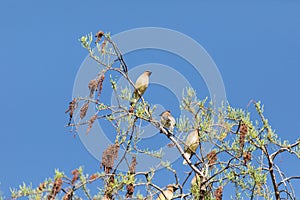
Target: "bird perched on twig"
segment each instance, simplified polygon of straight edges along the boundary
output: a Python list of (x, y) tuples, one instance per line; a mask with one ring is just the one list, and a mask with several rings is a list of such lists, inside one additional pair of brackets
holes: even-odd
[(135, 89), (132, 95), (132, 98), (130, 104), (132, 108), (134, 107), (136, 103), (137, 103), (144, 93), (148, 87), (149, 83), (149, 78), (152, 72), (148, 71), (144, 71), (137, 79), (135, 85)]
[(174, 117), (172, 116), (170, 111), (168, 110), (165, 111), (160, 114), (161, 118), (160, 117), (161, 124), (162, 124), (164, 128), (168, 128), (171, 133), (173, 133), (174, 127), (176, 125), (176, 121)]
[[(190, 132), (186, 139), (186, 141), (184, 147), (184, 155), (189, 159), (191, 158), (193, 154), (195, 154), (196, 151), (200, 143), (199, 140), (198, 130), (193, 130), (195, 131)], [(187, 165), (187, 162), (184, 158), (183, 163), (185, 165)]]
[(171, 200), (173, 197), (174, 193), (178, 188), (177, 186), (173, 185), (168, 185), (166, 190), (165, 190), (160, 194), (159, 195), (157, 199), (155, 200)]
[(197, 174), (196, 173), (191, 182), (191, 192), (193, 196), (194, 199), (203, 199), (203, 198), (205, 195), (207, 191), (206, 185), (208, 184), (203, 184), (203, 183), (206, 179), (205, 177), (201, 177)]

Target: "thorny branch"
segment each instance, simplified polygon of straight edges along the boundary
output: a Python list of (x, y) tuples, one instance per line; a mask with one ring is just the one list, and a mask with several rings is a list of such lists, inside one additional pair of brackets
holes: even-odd
[[(102, 163), (105, 172), (98, 172), (90, 176), (84, 174), (82, 168), (72, 171), (73, 176), (69, 177), (57, 171), (54, 179), (45, 182), (41, 188), (33, 189), (25, 185), (11, 192), (14, 199), (25, 196), (40, 198), (44, 195), (50, 197), (47, 199), (54, 199), (63, 191), (63, 200), (78, 199), (80, 195), (78, 191), (82, 190), (84, 198), (105, 200), (116, 199), (151, 199), (160, 194), (167, 199), (197, 199), (201, 200), (216, 199), (222, 199), (224, 186), (230, 185), (236, 189), (236, 198), (248, 196), (252, 199), (256, 197), (262, 197), (266, 199), (272, 199), (272, 195), (265, 191), (269, 191), (269, 187), (273, 190), (276, 200), (279, 200), (284, 193), (288, 199), (296, 199), (290, 180), (298, 180), (299, 176), (286, 177), (275, 162), (275, 158), (283, 152), (288, 152), (300, 158), (300, 140), (292, 144), (280, 142), (263, 113), (263, 109), (259, 102), (251, 101), (246, 110), (253, 103), (260, 118), (260, 124), (254, 124), (249, 112), (241, 109), (235, 109), (228, 104), (226, 111), (213, 112), (211, 104), (207, 104), (206, 99), (202, 100), (197, 99), (196, 93), (192, 88), (187, 89), (183, 96), (181, 108), (191, 114), (189, 118), (177, 124), (174, 132), (165, 127), (161, 121), (155, 118), (155, 108), (145, 100), (128, 74), (128, 67), (121, 52), (109, 35), (100, 30), (96, 35), (96, 43), (101, 57), (97, 56), (92, 46), (92, 35), (82, 37), (80, 41), (83, 47), (87, 49), (90, 57), (100, 65), (100, 71), (95, 79), (89, 83), (90, 97), (77, 97), (70, 102), (67, 112), (69, 116), (68, 127), (75, 127), (87, 125), (89, 131), (96, 120), (108, 120), (115, 130), (115, 143), (102, 152)], [(169, 181), (169, 185), (179, 187), (179, 191), (174, 191), (172, 197), (168, 196), (170, 192), (165, 192), (166, 185), (158, 186), (155, 168), (149, 167), (149, 171), (136, 171), (137, 160), (133, 158), (131, 165), (126, 158), (143, 152), (164, 162), (155, 151), (139, 149), (139, 135), (141, 121), (152, 125), (161, 133), (160, 137), (166, 137), (176, 149), (180, 157), (187, 162), (189, 171), (186, 175), (182, 170), (182, 166), (174, 166), (164, 163), (167, 173), (172, 172), (176, 183)], [(138, 91), (141, 99), (131, 111), (128, 107), (131, 99), (127, 99), (127, 104), (123, 106), (116, 82), (111, 80), (112, 89), (117, 100), (117, 105), (110, 105), (100, 100), (104, 79), (109, 74), (115, 72), (126, 80), (133, 89)], [(185, 141), (187, 133), (192, 130), (198, 130), (200, 146), (192, 159), (186, 156), (184, 147), (187, 146)], [(85, 116), (90, 103), (95, 104), (98, 108), (93, 116)], [(78, 106), (80, 102), (84, 103), (80, 110), (81, 121), (72, 123), (74, 113), (78, 112)], [(206, 142), (212, 143), (214, 147), (207, 152), (201, 148), (201, 144)], [(99, 191), (93, 193), (87, 188), (90, 183), (98, 184)], [(124, 161), (127, 165), (129, 171), (125, 174), (119, 171), (120, 166)], [(118, 151), (121, 146), (125, 152), (116, 163)], [(272, 186), (267, 185), (267, 174), (271, 177)], [(114, 67), (118, 61), (122, 67)], [(97, 90), (99, 97), (93, 97)], [(125, 123), (126, 127), (121, 127), (120, 123)], [(192, 151), (191, 145), (186, 149)], [(192, 184), (187, 184), (190, 178)], [(102, 60), (106, 56), (107, 60)], [(84, 121), (87, 117), (91, 118)]]

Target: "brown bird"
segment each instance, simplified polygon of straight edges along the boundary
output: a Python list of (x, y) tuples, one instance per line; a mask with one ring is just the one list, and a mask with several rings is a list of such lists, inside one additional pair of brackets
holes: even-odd
[(174, 193), (178, 188), (177, 186), (173, 185), (168, 185), (166, 190), (165, 190), (160, 194), (159, 195), (157, 199), (155, 200), (171, 200), (173, 197)]
[(152, 72), (148, 71), (144, 71), (137, 79), (135, 85), (135, 89), (132, 95), (132, 98), (130, 103), (131, 107), (134, 107), (136, 103), (137, 103), (144, 93), (148, 87), (149, 83), (149, 78)]
[[(199, 140), (198, 130), (193, 130), (195, 131), (190, 132), (186, 139), (186, 141), (184, 147), (184, 153), (185, 157), (189, 158), (189, 159), (191, 158), (193, 154), (195, 154), (196, 151), (200, 143)], [(183, 163), (185, 165), (187, 165), (187, 162), (184, 158)]]
[(176, 121), (174, 117), (172, 116), (170, 111), (168, 110), (165, 111), (160, 114), (161, 118), (160, 117), (161, 124), (165, 127), (163, 128), (168, 128), (171, 133), (173, 133), (174, 127), (176, 125)]

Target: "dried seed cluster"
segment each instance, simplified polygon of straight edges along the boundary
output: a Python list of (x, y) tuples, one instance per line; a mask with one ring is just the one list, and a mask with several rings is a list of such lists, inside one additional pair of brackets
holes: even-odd
[(127, 193), (126, 194), (126, 198), (132, 198), (132, 196), (134, 192), (134, 185), (131, 183), (126, 186)]
[(92, 181), (96, 180), (99, 176), (98, 174), (92, 174), (89, 178), (90, 181)]
[(38, 188), (37, 189), (38, 192), (43, 192), (46, 188), (46, 183), (44, 182), (42, 183), (40, 183)]
[(77, 103), (76, 99), (73, 99), (70, 103), (69, 101), (69, 106), (67, 110), (66, 109), (65, 113), (69, 113), (69, 120), (68, 125), (70, 125), (73, 117), (74, 111), (76, 108)]
[(80, 118), (83, 119), (86, 115), (89, 105), (89, 102), (87, 102), (81, 107), (80, 112)]
[(72, 190), (68, 192), (63, 196), (63, 198), (61, 199), (66, 200), (71, 200), (73, 195), (73, 191)]
[(103, 83), (103, 82), (105, 78), (104, 74), (103, 74), (100, 76), (99, 77), (97, 80), (98, 93), (98, 97), (100, 97), (102, 91)]
[(62, 187), (62, 183), (63, 183), (61, 178), (57, 178), (54, 182), (52, 189), (50, 193), (47, 197), (48, 200), (54, 200), (56, 196), (60, 191)]
[(88, 127), (86, 133), (87, 134), (88, 134), (92, 128), (93, 124), (97, 118), (98, 114), (97, 112), (96, 114), (92, 116), (88, 122)]
[(132, 159), (129, 169), (130, 174), (134, 174), (136, 170), (137, 161), (136, 160), (136, 156), (133, 156)]
[(97, 32), (95, 36), (97, 39), (95, 43), (98, 43), (101, 39), (104, 34), (105, 33), (101, 30)]
[(240, 125), (239, 131), (240, 133), (239, 141), (240, 147), (241, 152), (243, 150), (245, 142), (245, 136), (247, 135), (248, 131), (247, 125), (243, 123)]
[(109, 146), (108, 147), (103, 153), (102, 156), (102, 162), (100, 166), (100, 168), (104, 167), (104, 169), (105, 173), (109, 174), (114, 165), (114, 162), (118, 157), (119, 144), (114, 144)]
[(246, 152), (245, 153), (244, 151), (243, 156), (244, 163), (246, 166), (247, 162), (251, 161), (252, 157), (252, 155), (250, 151)]
[(93, 79), (89, 82), (89, 83), (88, 87), (90, 92), (90, 98), (93, 98), (94, 97), (94, 93), (97, 89), (98, 84), (97, 80)]
[(215, 195), (216, 200), (222, 200), (223, 192), (223, 188), (224, 187), (220, 186), (215, 190), (214, 196)]
[(211, 152), (207, 154), (208, 163), (210, 167), (214, 166), (212, 165), (216, 163), (217, 159), (217, 154), (215, 150), (212, 150)]
[(77, 181), (79, 177), (79, 173), (78, 169), (76, 169), (71, 172), (73, 176), (71, 183), (72, 185)]

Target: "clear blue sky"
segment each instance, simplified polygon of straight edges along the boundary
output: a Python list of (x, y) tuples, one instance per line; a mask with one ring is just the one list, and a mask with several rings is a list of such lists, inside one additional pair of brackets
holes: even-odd
[[(9, 187), (17, 187), (22, 181), (31, 182), (35, 185), (52, 175), (55, 167), (68, 172), (80, 165), (84, 165), (88, 172), (93, 172), (99, 169), (99, 163), (85, 149), (78, 138), (74, 139), (64, 126), (69, 118), (64, 113), (71, 98), (74, 79), (80, 65), (87, 54), (78, 41), (81, 35), (100, 30), (109, 31), (113, 34), (133, 28), (152, 26), (174, 29), (192, 37), (204, 47), (216, 63), (224, 80), (228, 100), (234, 106), (245, 108), (250, 99), (261, 100), (265, 106), (266, 115), (272, 126), (285, 139), (294, 140), (300, 137), (299, 115), (300, 111), (299, 75), (300, 71), (300, 2), (295, 0), (279, 1), (226, 1), (226, 3), (219, 1), (191, 1), (187, 3), (171, 1), (152, 1), (148, 2), (134, 1), (77, 1), (45, 1), (29, 0), (25, 1), (7, 0), (0, 3), (1, 38), (0, 53), (1, 128), (0, 151), (0, 189), (9, 197)], [(298, 176), (300, 172), (298, 165), (290, 168)], [(289, 160), (281, 157), (281, 163), (292, 166)]]

